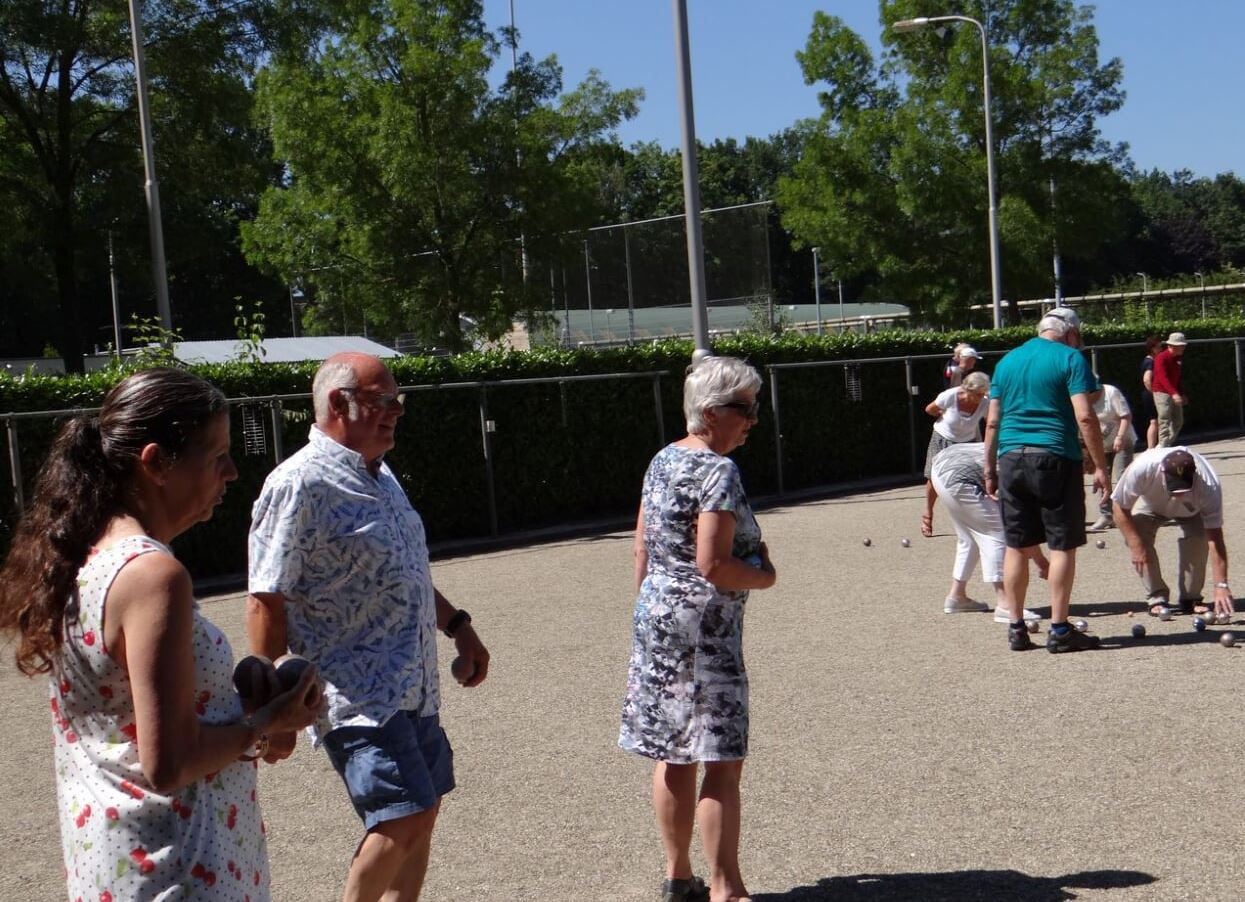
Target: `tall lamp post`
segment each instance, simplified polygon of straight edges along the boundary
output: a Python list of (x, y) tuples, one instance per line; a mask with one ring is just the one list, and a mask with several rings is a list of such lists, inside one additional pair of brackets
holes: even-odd
[(695, 136), (687, 10), (686, 0), (672, 0), (674, 22), (676, 66), (678, 71), (678, 93), (680, 112), (682, 162), (691, 303), (691, 318), (694, 341), (693, 365), (712, 355), (708, 332), (707, 296)]
[(167, 339), (172, 330), (171, 309), (168, 292), (167, 274), (158, 184), (155, 166), (153, 129), (148, 96), (140, 0), (129, 0), (128, 6), (131, 25), (133, 56), (135, 65), (136, 93), (139, 117), (142, 154), (144, 160), (146, 197), (148, 210), (153, 276), (158, 312)]
[(820, 274), (818, 258), (819, 251), (819, 247), (812, 247), (814, 275), (815, 305), (817, 321), (817, 334), (823, 334), (822, 312), (820, 290)]
[(988, 203), (993, 325), (997, 329), (1002, 326), (1001, 287), (999, 243), (999, 233), (997, 221), (997, 203), (996, 176), (992, 130), (991, 97), (988, 44), (986, 29), (982, 22), (967, 16), (955, 15), (923, 17), (898, 21), (892, 24), (892, 30), (901, 33), (919, 30), (938, 23), (955, 21), (970, 23), (980, 31), (983, 61), (983, 99), (987, 164)]

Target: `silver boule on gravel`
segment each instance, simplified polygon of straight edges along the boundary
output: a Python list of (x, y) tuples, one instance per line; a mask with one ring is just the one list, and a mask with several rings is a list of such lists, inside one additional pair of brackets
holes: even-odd
[(1236, 646), (1236, 638), (1233, 632), (1225, 632), (1220, 635), (1219, 642), (1226, 648), (1230, 648)]
[(1079, 632), (1086, 632), (1088, 628), (1088, 624), (1086, 620), (1080, 618), (1073, 620), (1071, 624), (1074, 629)]

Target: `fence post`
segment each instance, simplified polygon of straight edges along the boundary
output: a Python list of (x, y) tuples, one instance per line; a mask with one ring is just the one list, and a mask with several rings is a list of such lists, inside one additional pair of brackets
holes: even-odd
[(918, 469), (917, 464), (917, 444), (915, 410), (915, 404), (914, 399), (917, 388), (913, 381), (913, 366), (911, 357), (904, 357), (905, 369), (905, 392), (907, 396), (910, 445), (910, 473), (916, 473)]
[(1099, 356), (1098, 349), (1095, 347), (1090, 349), (1091, 361), (1091, 368), (1095, 376), (1100, 379), (1099, 360)]
[(284, 460), (282, 427), (283, 423), (283, 402), (279, 399), (273, 399), (269, 405), (270, 419), (273, 435), (273, 442), (274, 464), (278, 465)]
[(1236, 373), (1238, 385), (1238, 423), (1241, 428), (1245, 428), (1245, 361), (1243, 361), (1241, 340), (1235, 338), (1233, 342)]
[(657, 423), (658, 449), (665, 447), (664, 414), (661, 394), (660, 379), (660, 375), (654, 374), (652, 378), (652, 385), (653, 391), (655, 412)]
[(490, 535), (495, 537), (499, 534), (497, 509), (495, 493), (493, 456), (492, 449), (492, 435), (495, 431), (495, 423), (489, 417), (487, 398), (487, 386), (481, 386), (479, 405), (481, 434), (485, 464), (487, 495), (489, 516)]
[(19, 517), (24, 509), (24, 492), (16, 423), (12, 418), (6, 418), (5, 422), (9, 448), (9, 458), (16, 513)]
[(770, 377), (771, 395), (774, 423), (775, 449), (775, 459), (778, 496), (785, 495), (783, 464), (783, 441), (779, 398), (778, 373), (771, 365), (768, 369)]

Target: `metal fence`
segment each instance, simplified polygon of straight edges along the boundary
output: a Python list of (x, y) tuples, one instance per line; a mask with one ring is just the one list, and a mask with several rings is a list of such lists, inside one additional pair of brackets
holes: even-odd
[[(396, 448), (386, 457), (428, 523), (430, 538), (441, 541), (517, 535), (627, 515), (634, 508), (645, 466), (668, 437), (682, 434), (682, 378), (655, 371), (410, 386)], [(780, 363), (764, 366), (769, 404), (735, 457), (751, 495), (783, 497), (869, 480), (908, 478), (919, 474), (932, 423), (922, 408), (942, 390), (943, 354)], [(312, 417), (309, 393), (231, 399), (233, 431), (241, 476), (212, 523), (191, 532), (186, 540), (216, 562), (196, 569), (199, 575), (241, 572), (245, 563), (245, 540), (252, 502), (269, 470), (305, 441)], [(1192, 401), (1186, 420), (1190, 434), (1245, 430), (1245, 338), (1192, 340), (1185, 356), (1185, 381)], [(0, 503), (0, 528), (23, 508), (37, 467), (61, 418), (89, 411), (58, 410), (0, 414), (7, 437), (11, 491)], [(1101, 380), (1120, 386), (1137, 410), (1143, 345), (1130, 342), (1086, 348)], [(983, 351), (983, 368), (1004, 351)]]

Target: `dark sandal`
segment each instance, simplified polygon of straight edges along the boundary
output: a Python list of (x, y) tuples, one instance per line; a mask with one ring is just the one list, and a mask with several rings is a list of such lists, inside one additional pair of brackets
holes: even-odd
[(666, 879), (662, 885), (662, 902), (708, 902), (709, 896), (708, 888), (702, 879), (696, 876), (686, 879)]
[(920, 530), (923, 537), (932, 537), (934, 533), (933, 528), (933, 518), (932, 514), (922, 514), (921, 519), (921, 526)]

